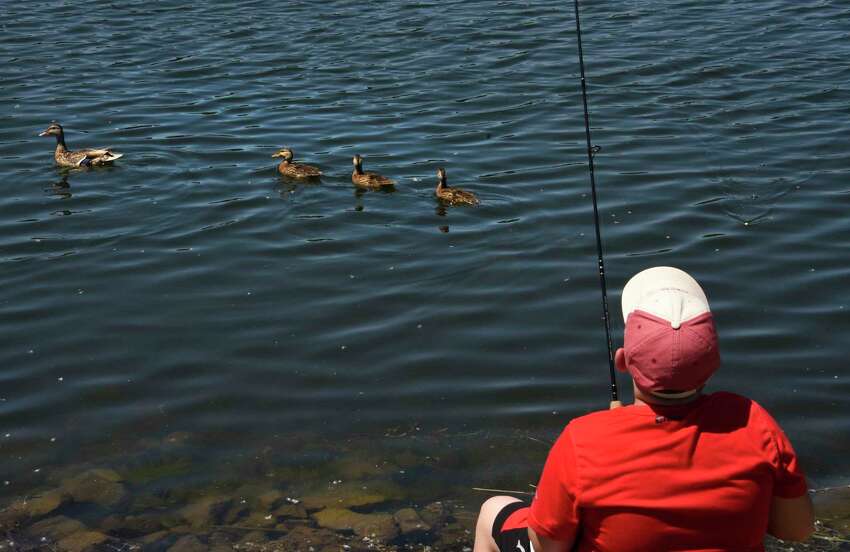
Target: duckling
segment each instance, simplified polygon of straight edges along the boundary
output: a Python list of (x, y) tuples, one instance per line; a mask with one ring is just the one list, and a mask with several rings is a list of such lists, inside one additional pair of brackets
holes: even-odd
[(293, 178), (319, 178), (323, 173), (317, 168), (309, 165), (292, 162), (294, 155), (292, 150), (288, 148), (283, 148), (271, 156), (283, 158), (278, 167), (278, 171), (281, 175)]
[(57, 143), (54, 155), (55, 162), (60, 166), (73, 168), (80, 167), (85, 167), (102, 166), (111, 163), (124, 155), (110, 150), (110, 148), (69, 151), (66, 146), (64, 138), (64, 132), (62, 127), (59, 123), (54, 121), (49, 125), (47, 129), (40, 133), (39, 136), (55, 136)]
[(368, 172), (364, 172), (362, 168), (362, 157), (358, 154), (353, 157), (354, 170), (352, 174), (352, 182), (356, 185), (361, 187), (374, 189), (394, 185), (395, 181), (389, 178), (376, 173)]
[(461, 189), (448, 187), (445, 168), (438, 168), (437, 173), (439, 180), (435, 192), (435, 196), (440, 200), (455, 205), (476, 205), (480, 202), (473, 193)]

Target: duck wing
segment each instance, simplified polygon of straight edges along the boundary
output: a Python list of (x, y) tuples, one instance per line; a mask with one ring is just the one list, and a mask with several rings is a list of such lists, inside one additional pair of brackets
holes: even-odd
[(479, 204), (479, 200), (477, 198), (473, 193), (462, 190), (459, 190), (459, 194), (457, 194), (457, 202), (464, 203), (470, 205), (475, 205)]
[(302, 164), (295, 164), (295, 168), (304, 176), (309, 176), (314, 177), (321, 176), (322, 172), (316, 167), (310, 165)]
[(367, 172), (365, 175), (367, 178), (369, 184), (375, 186), (387, 186), (396, 184), (394, 180), (380, 174)]
[(102, 149), (89, 149), (78, 152), (74, 152), (74, 155), (83, 155), (77, 163), (78, 166), (92, 164), (100, 164), (109, 163), (123, 156), (123, 154), (113, 152), (110, 148), (104, 148)]
[(475, 205), (479, 204), (479, 201), (473, 193), (464, 190), (452, 188), (445, 188), (437, 194), (438, 198), (452, 204), (459, 205), (464, 204), (471, 205)]
[(55, 157), (57, 162), (61, 165), (71, 167), (87, 166), (87, 157), (85, 151), (68, 151), (61, 153), (57, 152)]

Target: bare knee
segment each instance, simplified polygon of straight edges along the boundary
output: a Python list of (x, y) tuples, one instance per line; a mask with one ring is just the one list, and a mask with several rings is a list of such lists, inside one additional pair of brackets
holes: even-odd
[(507, 505), (515, 502), (519, 502), (520, 500), (514, 497), (501, 495), (491, 497), (484, 502), (481, 507), (479, 517), (483, 517), (487, 516), (491, 518), (491, 520)]
[(476, 525), (476, 535), (477, 539), (491, 534), (494, 521), (499, 512), (507, 505), (521, 500), (514, 497), (506, 496), (495, 496), (488, 499), (482, 504)]

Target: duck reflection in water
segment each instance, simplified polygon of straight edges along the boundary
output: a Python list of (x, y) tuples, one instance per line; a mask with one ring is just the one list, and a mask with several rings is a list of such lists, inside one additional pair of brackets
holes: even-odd
[[(439, 201), (435, 209), (436, 215), (442, 217), (447, 217), (447, 210), (446, 205)], [(438, 225), (437, 227), (440, 232), (444, 233), (448, 233), (450, 229), (448, 223), (443, 225)]]
[(361, 212), (365, 210), (363, 199), (367, 194), (376, 192), (386, 194), (394, 193), (396, 190), (393, 185), (386, 185), (382, 187), (373, 189), (358, 187), (354, 188), (355, 205), (353, 209), (354, 211)]
[(278, 191), (281, 199), (288, 200), (293, 200), (295, 195), (306, 189), (319, 186), (319, 183), (317, 179), (300, 179), (283, 176), (278, 177), (279, 186)]
[(58, 196), (64, 199), (68, 199), (72, 197), (71, 188), (68, 179), (70, 171), (68, 170), (62, 170), (60, 173), (60, 180), (51, 184), (45, 191), (49, 194)]
[(355, 202), (354, 211), (360, 212), (364, 211), (364, 207), (362, 198), (367, 192), (367, 190), (362, 188), (355, 188), (354, 191)]
[(297, 192), (298, 188), (298, 184), (292, 180), (281, 178), (280, 181), (280, 186), (278, 190), (281, 199), (286, 200), (291, 199), (293, 195)]

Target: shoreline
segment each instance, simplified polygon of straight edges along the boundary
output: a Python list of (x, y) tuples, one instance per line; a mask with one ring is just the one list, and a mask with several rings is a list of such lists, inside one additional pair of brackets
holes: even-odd
[[(374, 479), (346, 482), (336, 480), (314, 493), (295, 496), (273, 485), (248, 484), (232, 492), (192, 493), (181, 497), (176, 494), (132, 492), (132, 484), (112, 468), (87, 468), (62, 480), (60, 484), (26, 497), (18, 497), (0, 509), (0, 528), (7, 537), (0, 542), (0, 550), (53, 550), (63, 552), (94, 552), (102, 550), (184, 552), (207, 550), (289, 551), (312, 550), (319, 552), (372, 550), (389, 552), (408, 550), (448, 551), (471, 550), (478, 507), (453, 498), (422, 504), (412, 503), (397, 493), (393, 486)], [(850, 485), (812, 491), (818, 519), (816, 534), (804, 543), (785, 543), (769, 537), (764, 541), (767, 552), (790, 550), (824, 552), (850, 549)]]

